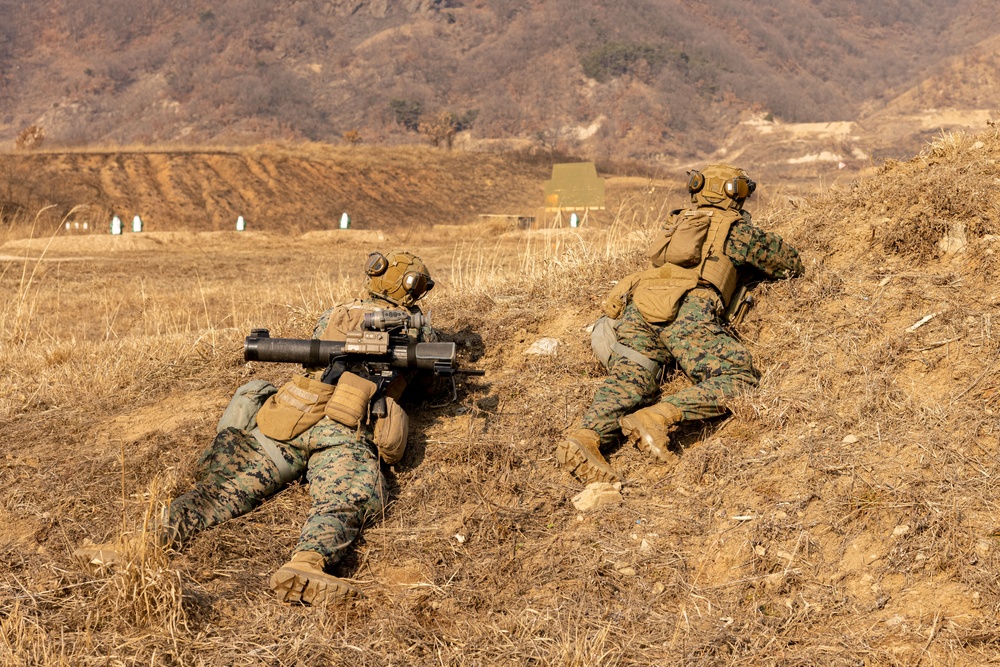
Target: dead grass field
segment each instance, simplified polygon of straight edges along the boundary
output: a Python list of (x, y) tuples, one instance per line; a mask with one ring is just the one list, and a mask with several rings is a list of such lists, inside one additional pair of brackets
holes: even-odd
[[(1000, 663), (1000, 536), (997, 450), (1000, 445), (1000, 336), (997, 332), (1000, 214), (997, 177), (1000, 137), (994, 133), (947, 136), (910, 161), (890, 163), (861, 181), (783, 206), (752, 209), (759, 225), (784, 235), (803, 250), (806, 277), (757, 288), (758, 304), (739, 330), (764, 377), (759, 390), (736, 401), (731, 418), (688, 428), (680, 464), (669, 473), (626, 446), (611, 455), (625, 479), (623, 505), (582, 514), (569, 501), (580, 487), (554, 463), (555, 441), (580, 416), (603, 377), (584, 330), (613, 281), (640, 266), (649, 232), (680, 199), (680, 191), (646, 186), (619, 193), (612, 224), (583, 230), (385, 230), (387, 240), (269, 234), (178, 236), (148, 247), (116, 248), (114, 237), (84, 244), (58, 238), (45, 250), (14, 242), (0, 247), (0, 426), (6, 451), (0, 459), (0, 663), (14, 665), (536, 665), (970, 666)], [(369, 249), (409, 247), (426, 260), (439, 286), (428, 300), (435, 325), (459, 343), (463, 362), (488, 374), (462, 382), (459, 402), (414, 411), (409, 452), (391, 472), (393, 501), (380, 522), (368, 529), (337, 573), (354, 580), (367, 596), (354, 604), (315, 610), (276, 603), (266, 579), (287, 558), (310, 502), (305, 485), (295, 484), (253, 513), (201, 534), (181, 555), (142, 549), (123, 570), (97, 579), (78, 570), (69, 553), (86, 538), (102, 541), (141, 529), (151, 510), (185, 488), (232, 390), (252, 377), (283, 381), (293, 368), (242, 361), (242, 340), (252, 326), (268, 326), (274, 335), (306, 336), (320, 311), (360, 289), (359, 271)], [(544, 335), (561, 341), (556, 357), (527, 357), (525, 348)], [(668, 376), (666, 389), (687, 380)]]

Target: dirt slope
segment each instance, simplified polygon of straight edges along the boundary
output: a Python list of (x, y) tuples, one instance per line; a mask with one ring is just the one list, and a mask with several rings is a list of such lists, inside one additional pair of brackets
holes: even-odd
[[(275, 604), (264, 582), (292, 546), (310, 501), (306, 485), (297, 483), (252, 514), (206, 532), (184, 554), (96, 580), (79, 572), (67, 553), (85, 537), (104, 538), (140, 524), (155, 482), (165, 476), (168, 493), (184, 489), (229, 392), (251, 376), (281, 381), (291, 369), (242, 364), (239, 345), (250, 323), (301, 335), (324, 305), (357, 289), (356, 270), (372, 239), (329, 245), (286, 234), (264, 248), (223, 233), (122, 257), (87, 249), (88, 261), (48, 263), (24, 301), (31, 318), (6, 310), (0, 418), (9, 452), (0, 468), (0, 571), (1, 657), (13, 664), (124, 664), (551, 665), (979, 666), (1000, 660), (1000, 542), (996, 456), (1000, 443), (1000, 341), (993, 326), (1000, 312), (1000, 202), (995, 185), (1000, 135), (951, 136), (910, 161), (888, 163), (864, 179), (781, 208), (753, 209), (758, 223), (791, 239), (804, 253), (806, 277), (757, 288), (758, 304), (739, 331), (762, 374), (760, 389), (735, 401), (731, 418), (682, 429), (680, 462), (674, 469), (651, 463), (630, 446), (609, 453), (625, 479), (622, 505), (580, 513), (570, 501), (580, 488), (554, 461), (554, 443), (577, 420), (605, 375), (590, 354), (586, 330), (611, 282), (641, 265), (645, 239), (678, 192), (650, 187), (630, 191), (615, 227), (550, 231), (432, 230), (406, 238), (440, 281), (430, 301), (436, 324), (461, 344), (463, 362), (488, 370), (485, 377), (464, 382), (458, 403), (416, 409), (409, 454), (390, 473), (393, 504), (337, 571), (362, 586), (368, 597), (347, 608), (309, 610)], [(25, 262), (5, 259), (0, 286), (20, 296)], [(543, 336), (561, 343), (555, 357), (527, 355), (528, 346)], [(666, 379), (666, 392), (687, 382), (676, 373)]]

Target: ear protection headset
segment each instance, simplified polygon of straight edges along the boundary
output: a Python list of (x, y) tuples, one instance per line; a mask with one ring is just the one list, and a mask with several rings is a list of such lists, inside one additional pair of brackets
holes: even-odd
[(365, 267), (365, 272), (367, 275), (372, 277), (379, 276), (385, 273), (389, 265), (386, 257), (378, 252), (371, 252), (367, 259)]
[[(723, 191), (729, 198), (738, 201), (744, 200), (752, 194), (756, 188), (756, 183), (747, 176), (742, 175), (726, 180), (723, 184)], [(703, 174), (695, 170), (688, 172), (689, 178), (687, 186), (689, 191), (692, 195), (701, 191), (705, 186), (706, 180)]]
[(756, 183), (752, 180), (745, 176), (739, 176), (728, 180), (724, 184), (724, 190), (729, 197), (735, 200), (743, 200), (750, 196), (755, 191)]
[(687, 186), (690, 193), (693, 194), (698, 192), (705, 186), (705, 180), (704, 176), (701, 172), (694, 170), (688, 172), (689, 178)]
[[(415, 301), (421, 298), (434, 287), (434, 280), (421, 271), (407, 271), (399, 275), (389, 278), (389, 283), (385, 284), (386, 277), (384, 277), (390, 267), (390, 262), (388, 258), (379, 252), (371, 252), (368, 257), (365, 266), (365, 273), (371, 278), (382, 278), (379, 284), (378, 292), (389, 292), (388, 296), (394, 296), (390, 294), (400, 288)], [(412, 265), (412, 261), (407, 261), (406, 266)], [(404, 252), (403, 256), (414, 257)], [(399, 294), (396, 298), (403, 298)]]

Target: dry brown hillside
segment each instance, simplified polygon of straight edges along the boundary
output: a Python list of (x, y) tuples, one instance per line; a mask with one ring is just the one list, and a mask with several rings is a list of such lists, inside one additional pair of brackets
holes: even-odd
[[(563, 0), (283, 0), (268, 2), (171, 0), (56, 0), (46, 3), (0, 0), (0, 144), (10, 147), (28, 126), (42, 126), (47, 145), (62, 148), (93, 145), (234, 144), (308, 140), (335, 143), (349, 137), (376, 144), (427, 142), (422, 126), (447, 114), (472, 143), (496, 141), (561, 148), (603, 159), (692, 159), (716, 149), (746, 113), (768, 114), (787, 123), (843, 121), (859, 117), (861, 109), (877, 110), (947, 60), (996, 34), (993, 4), (979, 0), (785, 0), (682, 2), (678, 0), (602, 3)], [(949, 89), (963, 84), (960, 77), (951, 78)]]
[[(760, 389), (734, 402), (732, 417), (683, 430), (681, 463), (669, 470), (624, 446), (610, 456), (625, 478), (621, 505), (580, 513), (570, 500), (581, 488), (555, 463), (554, 444), (582, 413), (603, 376), (584, 331), (613, 281), (640, 266), (649, 233), (680, 198), (678, 189), (628, 181), (614, 224), (574, 230), (430, 229), (420, 233), (388, 228), (379, 248), (401, 240), (425, 258), (439, 283), (429, 300), (436, 326), (460, 343), (462, 362), (488, 372), (461, 384), (458, 403), (416, 406), (408, 456), (390, 472), (393, 503), (338, 569), (367, 595), (350, 606), (316, 610), (275, 603), (265, 581), (288, 554), (310, 501), (305, 484), (295, 484), (255, 512), (199, 535), (182, 555), (149, 549), (117, 572), (96, 577), (80, 572), (68, 553), (85, 538), (103, 540), (141, 531), (144, 513), (185, 488), (232, 390), (251, 377), (283, 381), (294, 369), (241, 361), (242, 340), (250, 326), (269, 326), (278, 335), (308, 335), (312, 321), (330, 302), (357, 292), (359, 268), (373, 241), (362, 235), (179, 233), (156, 248), (116, 248), (109, 237), (82, 248), (57, 238), (45, 252), (16, 239), (0, 248), (0, 364), (0, 426), (6, 447), (0, 478), (0, 663), (15, 665), (446, 665), (977, 666), (1000, 662), (1000, 530), (996, 456), (1000, 443), (1000, 339), (996, 330), (1000, 203), (996, 184), (1000, 134), (943, 137), (911, 160), (887, 163), (864, 178), (788, 204), (752, 210), (759, 225), (784, 235), (802, 250), (806, 276), (757, 288), (758, 304), (739, 330), (763, 376)], [(556, 356), (527, 356), (526, 349), (542, 336), (560, 341)], [(687, 382), (676, 374), (666, 378), (665, 391)]]

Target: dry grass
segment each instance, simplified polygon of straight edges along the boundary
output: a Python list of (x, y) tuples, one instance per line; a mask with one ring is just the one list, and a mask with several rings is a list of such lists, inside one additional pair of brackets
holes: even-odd
[[(880, 665), (980, 665), (1000, 662), (997, 466), (1000, 350), (995, 289), (997, 220), (988, 170), (970, 165), (1000, 156), (1000, 140), (987, 135), (945, 138), (909, 163), (894, 163), (852, 188), (756, 213), (755, 220), (801, 246), (809, 273), (802, 279), (758, 287), (759, 302), (739, 331), (764, 376), (759, 390), (734, 402), (732, 418), (687, 428), (680, 465), (668, 473), (625, 446), (611, 456), (626, 478), (623, 506), (583, 515), (569, 501), (579, 488), (554, 462), (554, 443), (580, 416), (603, 377), (584, 331), (611, 283), (641, 264), (647, 233), (674, 202), (651, 189), (631, 191), (604, 228), (448, 236), (399, 230), (389, 243), (408, 246), (426, 259), (439, 285), (428, 301), (436, 324), (458, 342), (465, 363), (488, 370), (485, 377), (464, 381), (458, 404), (414, 410), (411, 448), (390, 474), (392, 501), (384, 517), (367, 531), (337, 572), (356, 581), (368, 597), (348, 607), (296, 608), (275, 603), (265, 581), (293, 547), (310, 499), (304, 485), (296, 483), (253, 513), (204, 533), (182, 554), (165, 554), (142, 539), (124, 541), (129, 568), (95, 577), (80, 571), (68, 554), (87, 537), (97, 541), (141, 535), (158, 503), (190, 484), (193, 466), (232, 390), (251, 376), (280, 381), (293, 369), (241, 362), (241, 340), (251, 326), (270, 326), (276, 335), (305, 336), (322, 308), (358, 290), (357, 273), (369, 244), (308, 245), (297, 238), (226, 239), (127, 254), (93, 253), (91, 261), (4, 260), (0, 288), (20, 298), (20, 317), (4, 317), (0, 350), (0, 424), (7, 447), (0, 474), (0, 664), (299, 665)], [(958, 253), (939, 250), (939, 235), (965, 219), (968, 247)], [(973, 213), (943, 196), (959, 174), (980, 203)], [(556, 357), (527, 357), (525, 348), (543, 335), (561, 341)]]

